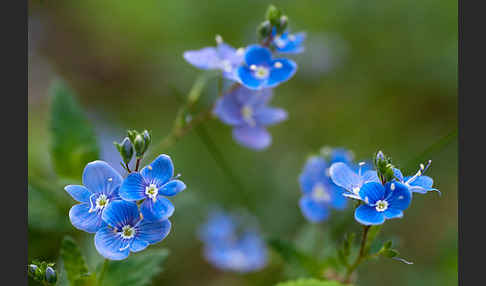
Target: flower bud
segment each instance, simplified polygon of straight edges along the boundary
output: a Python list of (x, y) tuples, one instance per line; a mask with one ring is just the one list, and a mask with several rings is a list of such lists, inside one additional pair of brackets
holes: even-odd
[(114, 146), (115, 145), (123, 160), (125, 164), (129, 164), (133, 156), (133, 146), (129, 138), (127, 137), (125, 137), (123, 141), (120, 143), (114, 142)]
[(281, 15), (281, 11), (273, 5), (270, 5), (267, 10), (266, 13), (266, 20), (270, 21), (270, 23), (272, 26), (276, 26), (279, 24)]
[(277, 34), (281, 34), (286, 30), (288, 23), (288, 17), (286, 15), (282, 15), (280, 18), (279, 22), (276, 26)]
[(132, 143), (134, 142), (135, 138), (138, 134), (139, 133), (135, 130), (128, 130), (127, 133), (128, 137)]
[(34, 264), (30, 264), (29, 266), (28, 264), (28, 271), (30, 275), (35, 276), (37, 271), (39, 268), (38, 266)]
[(45, 279), (48, 283), (52, 284), (56, 283), (57, 279), (57, 275), (55, 271), (52, 267), (48, 266), (45, 271)]
[(136, 156), (138, 159), (142, 158), (143, 155), (145, 150), (145, 141), (142, 135), (138, 134), (137, 134), (133, 141), (133, 145), (135, 150)]
[(264, 39), (270, 36), (272, 32), (272, 26), (268, 20), (266, 20), (260, 24), (257, 30), (258, 36), (261, 38), (259, 39)]
[(151, 142), (151, 135), (148, 130), (144, 130), (144, 132), (142, 134), (144, 141), (144, 148), (143, 153), (145, 153), (149, 146)]

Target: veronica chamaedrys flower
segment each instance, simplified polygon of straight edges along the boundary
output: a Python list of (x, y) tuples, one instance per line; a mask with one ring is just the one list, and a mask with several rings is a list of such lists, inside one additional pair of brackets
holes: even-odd
[(83, 172), (82, 179), (83, 185), (67, 185), (65, 189), (74, 199), (80, 203), (72, 207), (69, 212), (69, 217), (72, 225), (78, 229), (91, 233), (95, 232), (105, 224), (101, 217), (106, 207), (116, 200), (120, 200), (118, 193), (119, 187), (123, 180), (120, 174), (104, 161), (94, 161), (86, 165)]
[(256, 271), (261, 269), (267, 264), (267, 249), (260, 234), (255, 228), (247, 227), (243, 227), (241, 221), (236, 217), (221, 211), (211, 213), (206, 223), (202, 225), (199, 231), (199, 238), (204, 244), (204, 255), (208, 262), (222, 270), (244, 273)]
[(343, 189), (333, 183), (330, 178), (327, 171), (329, 166), (327, 162), (323, 157), (317, 156), (313, 156), (307, 160), (303, 170), (299, 177), (300, 188), (303, 194), (299, 202), (300, 209), (305, 217), (312, 222), (319, 222), (325, 220), (329, 215), (331, 207), (339, 210), (345, 208), (347, 203), (346, 199), (343, 195)]
[(233, 126), (233, 138), (242, 145), (257, 150), (261, 150), (269, 146), (272, 140), (271, 136), (266, 129), (266, 126), (272, 125), (281, 122), (287, 118), (287, 114), (285, 110), (266, 106), (272, 97), (272, 89), (252, 90), (248, 89), (242, 86), (238, 88), (218, 99), (215, 106), (214, 113), (225, 123)]
[(403, 211), (408, 208), (411, 202), (412, 195), (408, 187), (401, 183), (394, 181), (385, 184), (385, 186), (379, 183), (373, 182), (366, 183), (360, 188), (359, 195), (361, 199), (365, 204), (358, 207), (355, 212), (355, 219), (360, 223), (364, 225), (375, 225), (382, 224), (387, 219), (399, 218), (403, 217)]
[(424, 194), (430, 191), (435, 191), (440, 194), (439, 190), (433, 187), (433, 179), (428, 176), (422, 174), (427, 170), (431, 163), (430, 160), (426, 167), (422, 163), (419, 169), (416, 174), (412, 176), (408, 176), (404, 177), (402, 173), (398, 168), (394, 168), (394, 174), (396, 179), (407, 186), (411, 192), (415, 192), (417, 193)]
[(216, 37), (217, 47), (206, 47), (199, 50), (193, 50), (184, 52), (183, 56), (186, 61), (198, 68), (206, 70), (218, 69), (223, 71), (223, 76), (228, 79), (237, 81), (235, 72), (237, 68), (243, 62), (244, 48), (236, 49), (223, 42), (222, 38), (219, 35)]
[(174, 213), (174, 206), (170, 201), (162, 196), (173, 196), (184, 190), (186, 186), (181, 180), (173, 179), (174, 173), (174, 167), (171, 158), (163, 154), (157, 157), (152, 163), (146, 166), (139, 172), (130, 173), (120, 187), (120, 195), (122, 199), (129, 201), (135, 201), (144, 200), (140, 206), (140, 210), (144, 218), (148, 220), (163, 220), (168, 218)]
[(361, 187), (365, 184), (369, 182), (373, 182), (380, 183), (380, 179), (379, 179), (375, 170), (368, 170), (363, 172), (362, 167), (366, 164), (363, 162), (359, 163), (359, 167), (358, 172), (353, 171), (347, 164), (340, 162), (332, 164), (329, 170), (330, 177), (335, 184), (345, 189), (348, 193), (343, 194), (343, 196), (355, 199), (360, 199), (359, 195)]
[(272, 59), (272, 53), (268, 48), (257, 45), (252, 45), (246, 48), (244, 59), (244, 64), (237, 69), (237, 74), (241, 83), (248, 88), (252, 89), (271, 88), (291, 78), (295, 73), (297, 69), (297, 65), (294, 61), (284, 58)]
[(303, 43), (304, 43), (306, 37), (306, 33), (302, 32), (294, 34), (292, 34), (285, 32), (280, 35), (275, 35), (273, 39), (273, 44), (278, 52), (283, 53), (300, 53), (304, 51)]
[(107, 259), (114, 260), (121, 260), (127, 258), (131, 252), (138, 252), (143, 250), (150, 245), (162, 241), (169, 233), (171, 228), (171, 224), (169, 220), (149, 221), (143, 218), (140, 213), (136, 203), (127, 201), (119, 200), (110, 204), (103, 213), (102, 218), (108, 224), (99, 229), (96, 233), (94, 240), (95, 246), (98, 252)]

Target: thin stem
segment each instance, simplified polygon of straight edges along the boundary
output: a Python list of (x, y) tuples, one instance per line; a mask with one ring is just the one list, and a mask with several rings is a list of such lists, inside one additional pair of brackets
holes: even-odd
[(365, 249), (367, 240), (368, 232), (370, 228), (370, 226), (364, 226), (363, 230), (363, 234), (360, 247), (359, 253), (355, 261), (347, 270), (346, 275), (344, 281), (346, 283), (350, 283), (351, 276), (362, 261), (366, 258)]
[(136, 162), (135, 171), (136, 172), (138, 172), (140, 164), (140, 162), (142, 158), (137, 158)]
[(98, 279), (98, 285), (100, 285), (101, 286), (106, 272), (109, 264), (109, 260), (107, 259), (105, 259), (99, 276)]
[(125, 166), (128, 173), (131, 173), (131, 171), (129, 167), (128, 163), (125, 163)]

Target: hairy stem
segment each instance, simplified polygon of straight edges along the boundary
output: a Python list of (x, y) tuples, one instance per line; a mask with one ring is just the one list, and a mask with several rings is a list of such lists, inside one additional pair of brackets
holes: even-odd
[(358, 256), (357, 256), (355, 261), (352, 265), (348, 267), (344, 281), (346, 283), (350, 283), (351, 277), (355, 270), (366, 257), (365, 248), (367, 243), (368, 233), (370, 226), (364, 226), (363, 230), (363, 234), (360, 247)]

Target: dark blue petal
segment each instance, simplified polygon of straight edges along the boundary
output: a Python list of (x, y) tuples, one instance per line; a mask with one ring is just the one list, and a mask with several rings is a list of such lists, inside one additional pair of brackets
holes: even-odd
[(157, 157), (151, 164), (143, 168), (140, 173), (144, 178), (146, 182), (150, 184), (152, 183), (156, 184), (159, 189), (164, 183), (166, 183), (173, 177), (174, 173), (174, 168), (171, 159), (168, 155), (162, 154)]
[(267, 148), (271, 143), (271, 136), (264, 127), (259, 126), (251, 127), (243, 126), (241, 127), (237, 127), (233, 129), (233, 137), (237, 142), (246, 147), (251, 148), (257, 150), (261, 150)]
[(121, 184), (123, 179), (119, 173), (104, 161), (93, 161), (95, 162), (88, 163), (84, 169), (82, 179), (84, 187), (85, 185), (92, 193), (103, 193), (109, 195)]
[(201, 69), (215, 69), (220, 67), (220, 58), (217, 51), (215, 47), (208, 47), (198, 50), (193, 50), (184, 52), (183, 56), (185, 60), (194, 66)]
[(92, 194), (86, 187), (79, 185), (68, 185), (64, 188), (76, 201), (81, 202), (89, 202), (89, 199)]
[(364, 225), (377, 225), (381, 224), (385, 221), (385, 217), (383, 213), (384, 212), (380, 212), (376, 211), (375, 207), (370, 206), (366, 205), (361, 205), (356, 209), (355, 214), (355, 219), (360, 223)]
[(332, 164), (329, 170), (330, 176), (334, 184), (354, 193), (357, 193), (363, 182), (360, 176), (353, 171), (346, 164), (341, 162), (336, 163)]
[(94, 241), (96, 249), (101, 255), (108, 259), (113, 260), (122, 260), (128, 257), (129, 253), (129, 246), (130, 240), (125, 240), (117, 233), (108, 227), (105, 226), (96, 233)]
[(150, 244), (146, 241), (142, 239), (135, 237), (131, 243), (129, 248), (131, 252), (138, 252), (143, 250), (149, 246)]
[(140, 210), (143, 216), (144, 220), (152, 221), (165, 220), (170, 217), (173, 213), (175, 209), (172, 203), (168, 199), (158, 196), (155, 202), (151, 199), (147, 199), (140, 205)]
[(186, 186), (182, 181), (178, 180), (173, 180), (171, 181), (170, 181), (166, 184), (159, 190), (159, 194), (166, 196), (173, 196), (186, 189)]
[(258, 89), (262, 88), (266, 80), (267, 79), (259, 79), (255, 77), (253, 71), (247, 66), (240, 66), (237, 70), (237, 75), (241, 84), (250, 89)]
[(394, 175), (397, 180), (401, 182), (403, 181), (403, 176), (402, 172), (398, 169), (397, 168), (393, 168)]
[(138, 224), (136, 231), (136, 238), (141, 240), (146, 241), (151, 244), (154, 244), (164, 239), (169, 233), (171, 228), (171, 224), (169, 220), (149, 221), (144, 219)]
[(329, 211), (326, 205), (324, 204), (315, 202), (309, 195), (305, 195), (300, 199), (299, 204), (301, 210), (304, 216), (310, 221), (315, 223), (320, 222), (324, 220), (328, 217), (329, 213)]
[(271, 52), (268, 48), (262, 47), (258, 45), (252, 45), (247, 47), (244, 58), (245, 58), (245, 61), (248, 66), (253, 65), (270, 65), (272, 56)]
[(120, 187), (119, 192), (120, 197), (125, 200), (130, 201), (136, 201), (146, 198), (145, 189), (148, 185), (145, 181), (141, 174), (137, 173), (130, 173), (125, 179)]
[(359, 193), (359, 197), (360, 196), (362, 200), (366, 202), (366, 204), (374, 205), (378, 200), (383, 200), (385, 197), (385, 188), (379, 183), (374, 182), (370, 182), (361, 186)]
[(90, 208), (90, 203), (83, 203), (75, 205), (70, 209), (69, 213), (69, 217), (71, 222), (74, 227), (83, 231), (90, 233), (94, 233), (98, 231), (102, 227), (105, 225), (101, 217), (101, 212), (97, 211), (89, 212)]
[(387, 201), (388, 201), (389, 205), (388, 207), (393, 209), (404, 210), (408, 208), (411, 202), (412, 196), (411, 192), (406, 185), (396, 182), (388, 182), (385, 187), (386, 190), (385, 195)]
[(326, 184), (329, 180), (326, 174), (326, 170), (328, 166), (325, 160), (322, 157), (314, 156), (309, 158), (306, 163), (302, 172), (299, 176), (299, 181), (301, 189), (303, 193), (310, 194), (314, 188), (315, 184), (319, 183)]
[(137, 204), (133, 202), (118, 200), (109, 203), (102, 213), (102, 219), (109, 225), (118, 229), (122, 229), (122, 227), (126, 225), (135, 226), (140, 219), (140, 215)]
[(283, 58), (279, 58), (281, 59), (276, 59), (271, 62), (271, 66), (270, 73), (267, 84), (267, 87), (274, 87), (281, 83), (290, 79), (294, 75), (297, 70), (297, 65), (294, 61)]
[(256, 111), (254, 116), (257, 123), (263, 126), (276, 124), (286, 119), (287, 117), (287, 113), (284, 109), (268, 107), (264, 106), (265, 107), (260, 108)]

